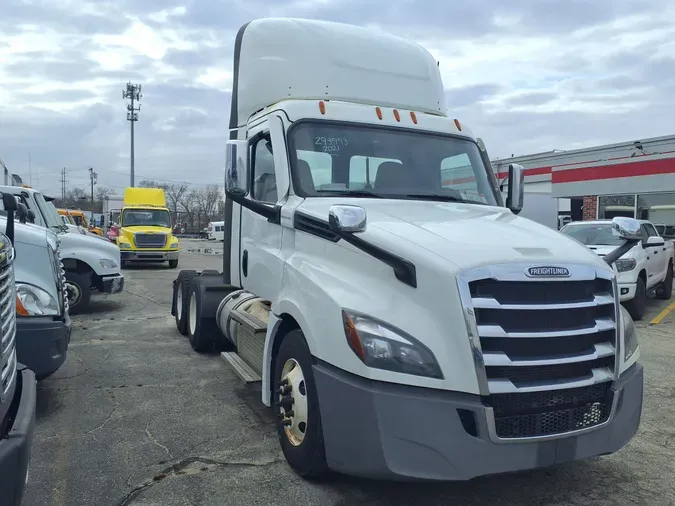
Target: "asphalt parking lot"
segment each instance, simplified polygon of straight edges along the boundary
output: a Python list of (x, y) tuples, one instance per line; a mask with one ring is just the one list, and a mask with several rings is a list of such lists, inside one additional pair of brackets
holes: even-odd
[[(641, 428), (635, 439), (618, 454), (539, 471), (478, 479), (468, 483), (442, 484), (393, 484), (336, 476), (321, 484), (310, 484), (295, 476), (281, 456), (271, 413), (259, 403), (259, 393), (243, 386), (218, 355), (198, 355), (177, 331), (170, 313), (171, 283), (178, 271), (161, 266), (127, 269), (124, 293), (98, 299), (89, 314), (73, 317), (74, 330), (66, 364), (55, 375), (38, 385), (38, 419), (25, 505), (74, 506), (131, 505), (142, 506), (235, 505), (449, 505), (675, 505), (675, 311), (659, 314), (669, 305), (663, 301), (650, 301), (649, 315), (638, 324), (646, 376), (646, 396)], [(205, 242), (184, 241), (179, 268), (219, 268), (222, 256), (189, 252)]]

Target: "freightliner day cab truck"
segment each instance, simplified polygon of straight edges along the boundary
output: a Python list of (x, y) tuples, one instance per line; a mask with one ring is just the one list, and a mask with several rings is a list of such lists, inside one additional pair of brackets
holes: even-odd
[(13, 247), (14, 235), (14, 214), (17, 209), (17, 202), (11, 194), (2, 194), (2, 206), (6, 213), (4, 232), (0, 230), (0, 504), (12, 506), (20, 506), (29, 473), (29, 464), (35, 423), (36, 401), (36, 382), (34, 373), (24, 365), (17, 362), (16, 341), (16, 320), (15, 316), (17, 295), (15, 283), (14, 264), (16, 253)]
[(124, 204), (119, 217), (119, 234), (116, 240), (121, 252), (122, 265), (129, 261), (154, 262), (168, 262), (169, 269), (178, 267), (179, 249), (179, 239), (172, 234), (172, 222), (170, 213), (166, 205), (164, 190), (159, 188), (138, 188), (130, 187), (125, 189), (124, 198)]
[(173, 315), (195, 350), (225, 347), (224, 357), (245, 381), (261, 383), (261, 401), (275, 410), (281, 449), (292, 468), (303, 477), (316, 478), (329, 470), (375, 478), (463, 480), (481, 475), (536, 468), (618, 451), (632, 439), (640, 423), (644, 376), (633, 321), (620, 305), (615, 272), (609, 264), (639, 239), (636, 220), (617, 217), (613, 230), (626, 242), (603, 260), (577, 242), (549, 228), (517, 216), (523, 201), (523, 167), (509, 166), (508, 196), (504, 205), (486, 152), (464, 124), (448, 115), (437, 61), (419, 45), (372, 30), (327, 22), (264, 18), (241, 27), (235, 41), (233, 90), (226, 164), (224, 272), (182, 270), (174, 282)]
[[(27, 210), (23, 204), (16, 203), (18, 216), (21, 222), (14, 224), (13, 241), (16, 258), (14, 263), (16, 290), (16, 313), (12, 316), (16, 321), (16, 349), (18, 361), (31, 369), (39, 381), (45, 379), (58, 370), (65, 361), (71, 332), (71, 322), (69, 317), (65, 273), (60, 257), (58, 236), (53, 231), (40, 226), (25, 224)], [(7, 226), (7, 211), (0, 205), (0, 231), (5, 230)], [(8, 199), (11, 194), (4, 194)]]
[(31, 211), (35, 214), (35, 225), (48, 228), (56, 232), (60, 242), (59, 249), (65, 271), (70, 315), (77, 314), (88, 307), (93, 292), (113, 294), (123, 291), (124, 277), (121, 273), (119, 248), (109, 241), (94, 234), (86, 235), (75, 233), (68, 233), (53, 203), (47, 201), (41, 193), (31, 188), (4, 186), (0, 186), (0, 192), (12, 194)]

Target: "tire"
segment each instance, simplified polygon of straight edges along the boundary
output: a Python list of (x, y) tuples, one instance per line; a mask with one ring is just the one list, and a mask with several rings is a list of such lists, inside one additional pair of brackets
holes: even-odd
[(121, 269), (126, 269), (128, 265), (127, 261), (122, 260), (120, 265)]
[(212, 350), (219, 336), (219, 331), (216, 323), (215, 318), (205, 318), (201, 316), (203, 311), (203, 305), (205, 304), (203, 287), (201, 285), (201, 280), (200, 276), (194, 276), (190, 283), (188, 292), (186, 320), (187, 325), (187, 333), (192, 349), (197, 352), (206, 352)]
[(656, 295), (657, 298), (663, 300), (668, 300), (672, 297), (673, 283), (674, 278), (673, 265), (672, 260), (669, 264), (665, 280), (662, 284), (657, 290)]
[(642, 320), (645, 312), (647, 297), (646, 285), (642, 277), (638, 277), (636, 288), (636, 292), (634, 298), (626, 302), (625, 307), (635, 322)]
[(91, 296), (91, 274), (89, 273), (84, 274), (71, 271), (66, 271), (65, 276), (66, 280), (69, 306), (69, 314), (74, 315), (78, 314), (83, 310), (87, 308), (89, 304)]
[(180, 272), (175, 282), (174, 289), (173, 313), (175, 318), (176, 326), (179, 332), (185, 336), (188, 334), (187, 325), (187, 318), (189, 289), (193, 278), (197, 276), (197, 272), (193, 270), (185, 270)]
[(173, 269), (177, 268), (178, 264), (178, 259), (174, 259), (176, 260), (169, 260), (168, 262), (169, 268)]
[[(328, 474), (319, 405), (313, 373), (311, 355), (301, 330), (296, 329), (289, 332), (283, 339), (275, 359), (273, 393), (277, 418), (277, 430), (282, 451), (288, 463), (297, 474), (306, 479), (319, 479)], [(288, 377), (289, 366), (300, 369), (300, 382), (297, 375), (289, 375), (295, 378), (296, 386), (291, 379), (292, 390), (284, 395), (283, 402), (281, 395), (282, 380)], [(306, 418), (303, 434), (301, 422), (295, 416), (286, 419), (284, 415), (287, 411), (296, 410), (302, 405), (306, 406)], [(292, 405), (288, 403), (288, 396), (293, 399)], [(287, 429), (288, 421), (292, 424)]]

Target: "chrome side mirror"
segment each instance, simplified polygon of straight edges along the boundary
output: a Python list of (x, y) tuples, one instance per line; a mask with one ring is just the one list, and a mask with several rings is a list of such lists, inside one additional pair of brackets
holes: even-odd
[(614, 217), (612, 220), (612, 234), (617, 237), (621, 238), (625, 240), (633, 241), (642, 239), (640, 224), (636, 219), (627, 217)]
[(509, 164), (508, 181), (508, 189), (506, 203), (506, 207), (511, 210), (515, 214), (519, 214), (523, 208), (524, 194), (524, 168), (522, 165), (514, 164)]
[(354, 233), (366, 231), (367, 219), (366, 211), (363, 207), (350, 205), (332, 205), (329, 210), (329, 225), (332, 231), (336, 233)]
[(235, 197), (242, 197), (248, 194), (248, 170), (249, 166), (248, 161), (248, 142), (245, 140), (228, 140), (226, 147), (225, 187), (225, 193), (230, 196)]

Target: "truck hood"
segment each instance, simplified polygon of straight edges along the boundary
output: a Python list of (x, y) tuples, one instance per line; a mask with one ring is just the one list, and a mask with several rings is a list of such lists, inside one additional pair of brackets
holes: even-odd
[[(41, 247), (45, 246), (47, 233), (46, 228), (32, 224), (23, 224), (15, 221), (14, 228), (15, 242), (30, 245)], [(3, 216), (0, 220), (0, 230), (3, 234), (6, 231), (7, 219)]]
[(62, 233), (59, 236), (63, 250), (71, 250), (76, 251), (79, 249), (88, 249), (95, 250), (108, 255), (117, 256), (119, 255), (119, 248), (108, 240), (94, 234), (87, 235), (78, 232), (74, 233)]
[[(602, 245), (587, 245), (588, 248), (600, 257), (604, 257), (615, 249), (616, 249), (616, 246)], [(620, 258), (629, 258), (633, 256), (634, 249), (631, 249)]]
[(388, 250), (412, 259), (431, 252), (462, 270), (487, 264), (516, 262), (551, 262), (560, 261), (593, 265), (605, 270), (610, 268), (606, 263), (580, 243), (554, 230), (527, 219), (518, 217), (506, 208), (456, 203), (375, 199), (308, 198), (296, 208), (303, 213), (327, 221), (330, 205), (343, 204), (361, 206), (367, 210), (367, 228), (362, 237)]

